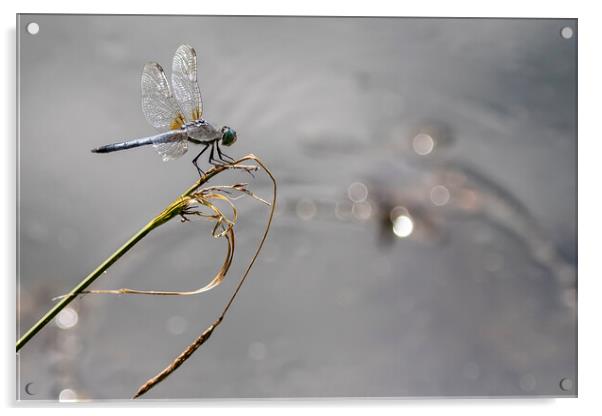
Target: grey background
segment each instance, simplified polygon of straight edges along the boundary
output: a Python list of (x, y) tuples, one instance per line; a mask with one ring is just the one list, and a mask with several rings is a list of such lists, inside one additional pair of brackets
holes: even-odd
[[(226, 320), (205, 346), (145, 398), (206, 398), (206, 397), (491, 396), (576, 395), (576, 20), (261, 17), (73, 16), (20, 15), (19, 28), (19, 329), (24, 332), (51, 306), (53, 297), (65, 293), (195, 180), (191, 151), (179, 161), (163, 163), (151, 147), (107, 155), (90, 154), (91, 147), (153, 134), (140, 109), (139, 74), (146, 61), (159, 61), (169, 76), (173, 51), (185, 42), (196, 48), (206, 119), (217, 125), (228, 124), (240, 133), (230, 155), (258, 154), (279, 178), (279, 209), (266, 247)], [(56, 399), (69, 388), (79, 399), (129, 399), (137, 387), (167, 364), (217, 316), (251, 255), (268, 212), (255, 202), (243, 200), (234, 265), (224, 285), (199, 297), (87, 296), (71, 304), (79, 316), (76, 326), (64, 330), (51, 323), (19, 353), (18, 378), (20, 399)], [(174, 221), (155, 231), (114, 266), (93, 287), (185, 290), (202, 286), (222, 262), (224, 242), (209, 238), (206, 223), (182, 224)], [(393, 206), (406, 206), (416, 226), (410, 238), (398, 239), (392, 233), (388, 215)], [(353, 218), (347, 187), (356, 182), (365, 183), (370, 216)], [(423, 157), (412, 151), (413, 135), (426, 131), (435, 139), (435, 149)], [(449, 189), (449, 202), (437, 207), (429, 197), (434, 185)], [(260, 174), (251, 187), (266, 198), (270, 183)], [(31, 37), (24, 29), (31, 20), (40, 24), (40, 34)], [(559, 30), (573, 27), (573, 39), (563, 39)], [(566, 392), (559, 383), (568, 377), (574, 384)]]

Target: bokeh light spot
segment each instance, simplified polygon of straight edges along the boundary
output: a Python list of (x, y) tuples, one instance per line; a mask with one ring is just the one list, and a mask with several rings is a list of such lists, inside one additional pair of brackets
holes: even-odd
[(313, 219), (317, 212), (317, 207), (314, 201), (310, 199), (302, 199), (297, 202), (296, 209), (297, 216), (302, 220), (307, 221)]
[(420, 133), (415, 136), (412, 141), (412, 146), (415, 153), (419, 155), (424, 156), (430, 154), (434, 148), (435, 143), (433, 138), (429, 135), (424, 133)]
[(349, 199), (355, 203), (360, 203), (366, 201), (368, 194), (368, 190), (365, 184), (358, 182), (356, 182), (351, 184), (348, 188), (348, 195)]
[(413, 231), (414, 225), (412, 220), (409, 216), (405, 215), (398, 215), (393, 221), (393, 231), (396, 236), (400, 238), (405, 238), (411, 235)]
[(372, 213), (372, 205), (368, 202), (360, 202), (358, 203), (354, 203), (352, 207), (352, 214), (355, 219), (362, 221), (366, 221), (371, 217)]
[(352, 215), (351, 210), (352, 212), (352, 203), (346, 200), (342, 201), (340, 201), (336, 202), (335, 207), (335, 214), (336, 218), (342, 221), (345, 221), (351, 219)]
[(534, 390), (536, 387), (536, 381), (535, 377), (531, 374), (526, 374), (520, 378), (519, 385), (520, 389), (526, 392), (530, 392)]
[(77, 325), (78, 321), (78, 314), (72, 307), (67, 307), (59, 313), (55, 319), (55, 324), (61, 329), (67, 330)]
[(74, 390), (70, 389), (63, 389), (59, 394), (59, 401), (62, 402), (70, 402), (77, 401), (78, 397), (76, 392)]
[(450, 196), (449, 190), (445, 186), (441, 185), (435, 185), (431, 190), (430, 194), (430, 198), (432, 203), (437, 206), (441, 206), (445, 205), (449, 202)]

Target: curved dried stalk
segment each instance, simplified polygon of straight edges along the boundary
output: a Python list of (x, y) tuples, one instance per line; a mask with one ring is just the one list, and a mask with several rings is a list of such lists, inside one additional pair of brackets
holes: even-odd
[(251, 154), (237, 161), (237, 163), (247, 160), (253, 160), (262, 167), (271, 179), (273, 186), (273, 192), (270, 212), (268, 218), (264, 232), (255, 252), (237, 285), (232, 295), (219, 316), (215, 321), (163, 370), (143, 384), (138, 390), (133, 397), (134, 399), (140, 397), (165, 379), (184, 363), (195, 351), (209, 339), (215, 329), (220, 325), (245, 281), (259, 254), (267, 238), (268, 233), (271, 226), (276, 205), (277, 185), (275, 178), (269, 169), (264, 165), (262, 161), (255, 156)]
[[(182, 213), (186, 208), (191, 196), (204, 184), (223, 171), (233, 169), (240, 169), (251, 173), (259, 168), (255, 165), (245, 165), (241, 163), (249, 160), (254, 161), (265, 169), (265, 165), (255, 156), (250, 154), (230, 164), (215, 166), (209, 170), (187, 190), (162, 212), (154, 218), (79, 283), (27, 331), (16, 343), (16, 351), (18, 351), (25, 345), (43, 328), (63, 309), (80, 294), (110, 267), (149, 233), (156, 228)], [(234, 245), (234, 234), (231, 238), (230, 249), (233, 253)], [(273, 176), (268, 172), (273, 181)], [(214, 236), (216, 231), (214, 227)]]
[[(212, 234), (214, 238), (226, 237), (227, 243), (227, 249), (226, 256), (222, 265), (217, 273), (211, 281), (206, 285), (198, 289), (190, 291), (173, 291), (141, 290), (125, 288), (101, 290), (84, 290), (80, 294), (111, 294), (122, 295), (126, 294), (133, 295), (179, 296), (187, 296), (199, 294), (210, 290), (218, 286), (224, 279), (231, 265), (234, 253), (235, 243), (235, 236), (233, 228), (237, 220), (238, 216), (237, 210), (233, 203), (226, 197), (220, 194), (213, 193), (209, 194), (205, 193), (198, 193), (182, 200), (187, 205), (180, 213), (184, 221), (189, 221), (185, 215), (196, 215), (202, 218), (216, 221)], [(230, 206), (233, 212), (233, 217), (231, 220), (226, 217), (220, 209), (209, 201), (213, 199), (225, 200)], [(192, 205), (194, 201), (209, 208), (214, 212), (214, 215), (206, 214), (199, 211), (192, 211)], [(219, 228), (223, 228), (221, 232), (217, 232)]]

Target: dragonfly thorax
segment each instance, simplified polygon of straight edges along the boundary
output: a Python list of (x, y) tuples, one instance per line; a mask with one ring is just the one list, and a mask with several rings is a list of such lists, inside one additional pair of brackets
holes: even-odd
[(185, 123), (182, 127), (185, 131), (188, 137), (192, 139), (204, 142), (213, 141), (221, 138), (221, 132), (204, 120), (196, 120), (194, 121)]

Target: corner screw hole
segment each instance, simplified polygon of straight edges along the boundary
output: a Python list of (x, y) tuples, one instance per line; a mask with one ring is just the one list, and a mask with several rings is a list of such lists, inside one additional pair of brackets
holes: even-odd
[(573, 36), (573, 30), (571, 27), (567, 26), (566, 26), (562, 28), (560, 33), (562, 38), (567, 39), (567, 40), (572, 38)]
[(40, 29), (39, 25), (35, 22), (30, 22), (26, 27), (26, 29), (29, 34), (34, 35), (38, 34), (38, 33)]
[(559, 385), (561, 390), (566, 391), (572, 391), (573, 389), (573, 383), (572, 379), (568, 378), (563, 378), (562, 380), (561, 378)]

